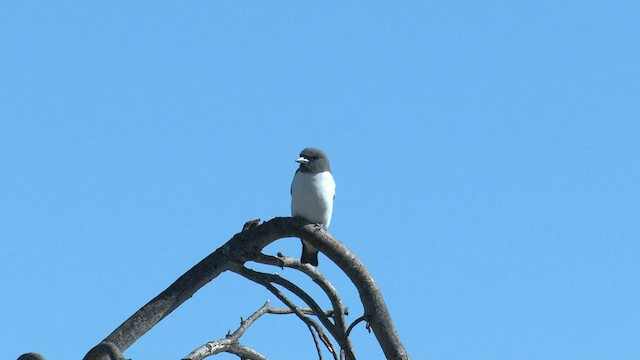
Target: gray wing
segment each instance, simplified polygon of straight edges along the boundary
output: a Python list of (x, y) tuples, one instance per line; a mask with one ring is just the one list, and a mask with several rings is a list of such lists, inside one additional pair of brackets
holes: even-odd
[[(290, 195), (292, 195), (292, 189), (293, 181), (292, 179), (292, 183), (290, 187)], [(300, 169), (296, 170), (295, 174), (294, 175), (294, 180), (295, 178), (295, 177), (297, 174), (299, 170)]]

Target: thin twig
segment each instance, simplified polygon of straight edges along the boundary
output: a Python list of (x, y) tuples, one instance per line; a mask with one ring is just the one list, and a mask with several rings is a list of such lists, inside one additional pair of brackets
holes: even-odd
[(260, 272), (243, 267), (243, 271), (252, 273), (252, 276), (259, 278), (264, 282), (275, 283), (290, 291), (304, 301), (316, 314), (318, 318), (334, 337), (338, 338), (339, 333), (337, 333), (335, 326), (324, 313), (324, 312), (314, 299), (303, 290), (295, 284), (284, 278), (278, 275)]
[(267, 358), (262, 355), (254, 350), (248, 347), (238, 343), (233, 343), (227, 351), (228, 352), (239, 356), (243, 359), (260, 360), (267, 360)]
[(254, 350), (238, 343), (239, 339), (244, 333), (259, 317), (268, 312), (270, 308), (268, 299), (260, 308), (246, 319), (241, 321), (241, 323), (237, 330), (230, 334), (227, 334), (225, 338), (217, 341), (206, 343), (193, 351), (183, 359), (194, 360), (199, 360), (218, 353), (225, 352), (231, 353), (255, 360), (266, 360), (266, 357)]
[(233, 333), (228, 337), (230, 340), (237, 341), (252, 324), (261, 316), (269, 311), (270, 307), (269, 300), (267, 300), (260, 308), (246, 319), (241, 321), (240, 327)]
[[(271, 314), (280, 315), (294, 314), (295, 312), (289, 308), (269, 308), (267, 312), (267, 313)], [(307, 315), (316, 315), (316, 313), (310, 308), (304, 308), (298, 307), (299, 310), (303, 313)], [(327, 316), (330, 317), (334, 315), (334, 311), (332, 310), (326, 310), (322, 312)]]
[(312, 326), (308, 326), (309, 329), (311, 333), (316, 349), (318, 354), (319, 360), (323, 360), (323, 358), (321, 348), (320, 346), (318, 337), (314, 331), (314, 329)]
[(348, 337), (353, 328), (359, 323), (365, 320), (366, 320), (366, 315), (362, 315), (362, 316), (356, 319), (348, 328), (346, 332), (346, 336)]
[(232, 270), (240, 275), (265, 287), (275, 295), (280, 300), (292, 310), (307, 326), (312, 327), (317, 332), (320, 339), (333, 356), (335, 360), (337, 360), (337, 354), (333, 345), (333, 344), (320, 325), (310, 318), (302, 313), (297, 306), (272, 284), (266, 277), (262, 276), (265, 273), (260, 273), (246, 268), (242, 266), (232, 269)]
[(278, 257), (271, 256), (260, 253), (253, 261), (264, 264), (276, 266), (281, 268), (285, 267), (295, 269), (310, 277), (325, 293), (329, 299), (334, 310), (334, 329), (327, 327), (338, 343), (345, 354), (348, 360), (355, 359), (355, 356), (352, 343), (346, 334), (345, 314), (349, 313), (342, 307), (342, 302), (337, 291), (324, 275), (318, 271), (316, 267), (301, 263), (299, 259), (278, 254)]

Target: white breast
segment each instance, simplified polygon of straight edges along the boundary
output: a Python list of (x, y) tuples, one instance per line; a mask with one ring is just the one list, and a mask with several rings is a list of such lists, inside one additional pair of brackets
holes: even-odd
[(292, 200), (291, 205), (292, 216), (302, 217), (311, 222), (321, 224), (327, 229), (331, 220), (336, 185), (332, 176), (329, 171), (313, 174), (298, 171), (294, 177), (291, 189)]

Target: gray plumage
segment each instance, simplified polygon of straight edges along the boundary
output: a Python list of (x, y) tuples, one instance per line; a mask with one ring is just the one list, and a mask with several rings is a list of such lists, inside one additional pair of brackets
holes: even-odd
[[(294, 176), (291, 188), (291, 197), (292, 195), (291, 208), (292, 216), (303, 218), (310, 222), (320, 224), (324, 229), (328, 228), (331, 221), (336, 186), (331, 172), (329, 160), (325, 153), (318, 149), (314, 148), (306, 148), (300, 153), (300, 157), (296, 160), (300, 165)], [(302, 251), (301, 262), (308, 263), (318, 266), (318, 250), (309, 244), (302, 240)]]

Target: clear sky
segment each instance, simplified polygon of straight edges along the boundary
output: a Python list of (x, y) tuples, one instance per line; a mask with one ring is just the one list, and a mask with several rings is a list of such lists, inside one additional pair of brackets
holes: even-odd
[[(330, 157), (338, 191), (330, 231), (360, 257), (378, 281), (403, 342), (414, 359), (632, 359), (640, 355), (640, 165), (640, 3), (636, 1), (458, 1), (353, 3), (337, 2), (71, 2), (6, 1), (0, 5), (0, 303), (0, 359), (14, 359), (23, 352), (38, 351), (50, 360), (77, 359), (204, 256), (221, 246), (250, 219), (289, 215), (289, 188), (300, 150), (310, 145), (324, 149)], [(132, 359), (179, 359), (206, 341), (219, 339), (273, 295), (233, 274), (222, 274), (125, 352)], [(306, 328), (296, 318), (270, 316), (259, 319), (241, 341), (273, 359), (313, 358), (313, 343)], [(361, 313), (357, 294), (346, 278), (321, 255), (319, 268), (334, 282), (355, 320)], [(363, 359), (383, 359), (374, 337), (360, 326), (353, 332), (358, 356)], [(299, 241), (285, 238), (266, 250), (299, 256)], [(298, 280), (294, 272), (286, 269), (280, 274)]]

